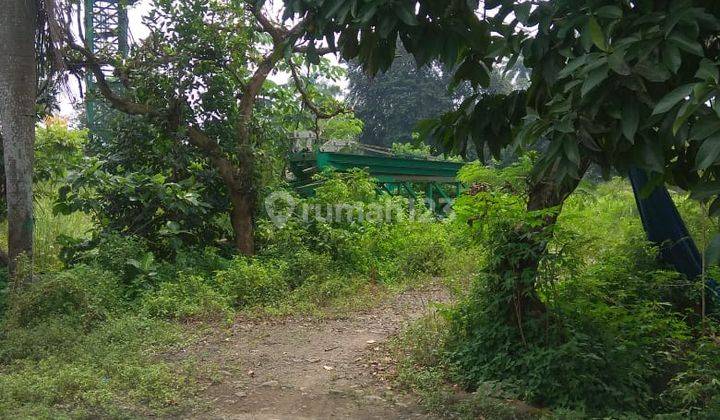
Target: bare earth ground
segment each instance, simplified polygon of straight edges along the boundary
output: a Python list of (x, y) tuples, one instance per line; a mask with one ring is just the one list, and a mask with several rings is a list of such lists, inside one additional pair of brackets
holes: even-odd
[(238, 320), (227, 332), (210, 334), (198, 350), (199, 362), (208, 361), (219, 365), (221, 378), (207, 388), (202, 398), (206, 402), (187, 414), (186, 418), (217, 419), (423, 419), (433, 418), (425, 413), (412, 398), (394, 390), (383, 376), (394, 363), (380, 345), (408, 324), (433, 310), (432, 303), (447, 301), (449, 296), (441, 286), (429, 286), (422, 289), (406, 291), (375, 308), (352, 314), (340, 319), (317, 319), (297, 317), (278, 320)]

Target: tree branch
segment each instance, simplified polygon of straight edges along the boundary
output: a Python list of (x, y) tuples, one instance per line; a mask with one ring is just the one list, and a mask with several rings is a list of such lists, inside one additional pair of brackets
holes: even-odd
[[(337, 48), (329, 47), (315, 48), (314, 52), (318, 55), (324, 55), (337, 52)], [(293, 48), (293, 52), (298, 53), (305, 54), (310, 51), (310, 45), (303, 45), (301, 46), (297, 46)]]
[(95, 77), (97, 86), (100, 92), (110, 103), (112, 107), (124, 113), (132, 115), (144, 115), (159, 118), (164, 117), (164, 113), (160, 112), (146, 104), (138, 103), (118, 95), (113, 90), (110, 86), (103, 72), (99, 61), (95, 55), (88, 49), (75, 43), (70, 43), (70, 48), (80, 53), (84, 56), (86, 61), (81, 64), (92, 72)]
[[(178, 101), (170, 101), (170, 106), (163, 112), (158, 111), (146, 104), (138, 103), (118, 95), (110, 87), (97, 59), (88, 49), (73, 43), (71, 48), (81, 53), (87, 60), (85, 64), (95, 75), (97, 86), (100, 92), (110, 103), (113, 108), (130, 115), (141, 115), (163, 119), (168, 123), (171, 131), (176, 131), (180, 124), (180, 107)], [(231, 161), (225, 157), (223, 152), (218, 143), (214, 141), (198, 128), (191, 124), (185, 127), (188, 135), (188, 142), (199, 149), (208, 157), (218, 170), (224, 182), (233, 189), (238, 185), (235, 168)]]
[(198, 128), (192, 125), (187, 127), (188, 141), (193, 145), (204, 152), (217, 169), (225, 184), (234, 189), (239, 189), (239, 184), (236, 169), (230, 160), (226, 158), (218, 143), (214, 141)]
[(303, 101), (315, 116), (320, 119), (329, 119), (342, 114), (351, 112), (351, 110), (344, 108), (339, 108), (331, 112), (326, 112), (320, 109), (311, 99), (297, 73), (296, 67), (288, 59), (288, 64), (290, 68), (293, 80), (300, 94)]
[(288, 29), (282, 26), (271, 21), (269, 18), (262, 14), (262, 12), (250, 2), (246, 5), (248, 10), (253, 15), (260, 25), (263, 30), (269, 34), (270, 34), (275, 44), (282, 42), (286, 38), (288, 34)]

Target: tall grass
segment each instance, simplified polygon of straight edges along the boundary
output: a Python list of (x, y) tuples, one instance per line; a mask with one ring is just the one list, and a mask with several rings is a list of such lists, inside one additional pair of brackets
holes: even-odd
[[(53, 206), (55, 199), (55, 187), (44, 185), (37, 188), (34, 209), (35, 224), (34, 228), (34, 271), (40, 273), (56, 271), (63, 269), (63, 264), (59, 257), (61, 249), (59, 238), (65, 236), (77, 239), (87, 239), (93, 226), (93, 222), (89, 215), (79, 212), (68, 215), (53, 214)], [(0, 246), (7, 251), (8, 229), (7, 221), (3, 221), (0, 225)]]

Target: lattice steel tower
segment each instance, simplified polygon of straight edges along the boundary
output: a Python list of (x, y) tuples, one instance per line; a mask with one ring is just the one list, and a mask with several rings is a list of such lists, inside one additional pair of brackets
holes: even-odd
[[(127, 0), (84, 0), (85, 23), (84, 21), (86, 39), (91, 50), (98, 57), (112, 57), (127, 56), (128, 50), (128, 23), (127, 6), (134, 2)], [(95, 78), (89, 71), (86, 77), (87, 96), (85, 101), (87, 122), (91, 135), (104, 137), (104, 132), (112, 113), (108, 106), (96, 90)], [(112, 68), (104, 65), (103, 70), (109, 82), (113, 82)]]

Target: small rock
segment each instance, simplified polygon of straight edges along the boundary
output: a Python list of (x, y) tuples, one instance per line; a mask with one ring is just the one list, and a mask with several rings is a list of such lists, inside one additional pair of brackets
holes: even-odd
[(378, 342), (375, 340), (369, 340), (365, 343), (370, 344), (374, 344)]
[(325, 365), (324, 364), (323, 369), (324, 369), (328, 371), (330, 371), (334, 370), (334, 367)]
[(268, 381), (261, 384), (261, 387), (275, 387), (279, 386), (279, 382), (275, 380), (270, 380), (272, 381)]
[(247, 397), (247, 394), (248, 393), (240, 391), (242, 392), (235, 392), (237, 393), (233, 394), (239, 398), (243, 398)]

